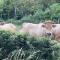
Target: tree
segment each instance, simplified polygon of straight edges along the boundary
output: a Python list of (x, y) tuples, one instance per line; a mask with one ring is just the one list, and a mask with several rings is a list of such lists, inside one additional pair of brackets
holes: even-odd
[(50, 19), (55, 19), (59, 20), (60, 18), (60, 4), (58, 3), (54, 3), (56, 4), (49, 5), (51, 6), (47, 8), (45, 12), (48, 13), (49, 13)]

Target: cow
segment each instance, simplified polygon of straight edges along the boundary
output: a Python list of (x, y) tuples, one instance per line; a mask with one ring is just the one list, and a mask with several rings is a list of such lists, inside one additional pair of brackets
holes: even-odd
[(52, 39), (57, 40), (59, 43), (60, 41), (60, 24), (56, 24), (51, 21), (47, 21), (49, 22), (44, 22), (46, 23), (42, 26), (46, 29), (45, 31), (48, 36), (50, 35)]
[(50, 21), (46, 22), (37, 24), (29, 23), (23, 23), (22, 28), (20, 31), (21, 32), (29, 33), (30, 35), (37, 36), (51, 36), (52, 37), (53, 36), (52, 31), (52, 30), (54, 27), (52, 21)]
[(0, 25), (0, 30), (4, 30), (14, 32), (16, 31), (16, 26), (14, 24), (10, 23), (5, 23), (7, 24)]
[(54, 23), (55, 24), (54, 22), (49, 20), (50, 21), (43, 22), (45, 23), (41, 26), (46, 29), (45, 30), (46, 35), (52, 38), (54, 38), (53, 30), (55, 27)]
[(60, 24), (54, 24), (54, 27), (56, 28), (53, 29), (54, 39), (58, 41), (60, 41)]
[[(30, 35), (35, 36), (43, 36), (45, 33), (44, 29), (41, 27), (43, 23), (38, 24), (28, 23), (23, 23), (22, 25), (22, 29), (21, 27), (20, 32), (27, 33)], [(44, 32), (43, 33), (43, 31), (44, 31)]]

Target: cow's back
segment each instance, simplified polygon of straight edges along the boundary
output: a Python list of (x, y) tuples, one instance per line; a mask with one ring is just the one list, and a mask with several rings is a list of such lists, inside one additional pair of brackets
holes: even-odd
[(16, 31), (16, 26), (14, 24), (10, 23), (6, 24), (0, 26), (0, 30), (4, 30), (14, 32)]
[(20, 32), (24, 32), (28, 33), (33, 36), (43, 36), (45, 34), (44, 29), (42, 26), (43, 23), (36, 24), (30, 23), (24, 23), (22, 29), (21, 28)]

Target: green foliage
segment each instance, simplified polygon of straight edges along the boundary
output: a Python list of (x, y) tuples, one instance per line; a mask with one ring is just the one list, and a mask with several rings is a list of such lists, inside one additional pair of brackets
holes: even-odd
[[(27, 49), (23, 49), (23, 47), (20, 49), (15, 50), (13, 51), (9, 54), (7, 59), (10, 60), (56, 60), (60, 59), (60, 43), (58, 43), (55, 41), (54, 40), (52, 41), (45, 38), (36, 38), (30, 37), (28, 38), (29, 42), (29, 43), (26, 44), (29, 45), (30, 49), (29, 47), (27, 51)], [(31, 40), (30, 41), (30, 39), (31, 39)]]
[(44, 11), (42, 9), (38, 9), (40, 10), (37, 10), (35, 14), (33, 16), (34, 20), (37, 20), (38, 22), (44, 20), (45, 19), (44, 16)]
[(0, 0), (0, 12), (2, 12), (2, 9), (4, 5), (4, 0)]
[(30, 22), (33, 23), (31, 22), (36, 23), (39, 21), (35, 21), (37, 20), (32, 16), (34, 15), (26, 15), (28, 16), (24, 16), (21, 20), (21, 22)]
[(9, 53), (15, 50), (16, 49), (18, 49), (22, 47), (25, 48), (26, 47), (27, 48), (28, 47), (24, 39), (26, 39), (24, 37), (18, 34), (13, 33), (8, 31), (0, 31), (0, 60), (1, 60), (7, 57)]
[(40, 22), (45, 20), (49, 20), (50, 19), (55, 21), (56, 19), (56, 21), (59, 20), (60, 20), (60, 4), (59, 3), (55, 3), (49, 6), (49, 7), (45, 9), (45, 12), (43, 9), (39, 8), (34, 14), (35, 15), (29, 15), (22, 18), (22, 20), (25, 20), (26, 22), (26, 20), (30, 22), (30, 21), (37, 22), (35, 23)]
[(25, 20), (30, 21), (32, 20), (32, 15), (27, 15), (29, 16), (25, 16), (20, 20), (24, 20), (27, 21)]
[(50, 19), (58, 19), (56, 20), (60, 19), (60, 4), (58, 3), (54, 3), (56, 4), (49, 5), (51, 6), (47, 8), (45, 12), (47, 13), (45, 14), (49, 13)]
[[(33, 15), (33, 18), (32, 19), (33, 21), (36, 21), (37, 20), (39, 21), (39, 20), (41, 20), (46, 18), (46, 19), (50, 19), (50, 18), (56, 18), (56, 16), (57, 16), (57, 19), (60, 16), (60, 13), (58, 14), (59, 11), (58, 11), (60, 6), (60, 4), (55, 2), (59, 2), (59, 0), (56, 1), (56, 0), (38, 0), (36, 1), (36, 0), (18, 0), (16, 1), (16, 0), (2, 0), (0, 1), (0, 18), (2, 18), (6, 20), (7, 19), (13, 18), (18, 20), (22, 18), (22, 19), (28, 15), (29, 16), (29, 15)], [(49, 13), (47, 11), (49, 10), (52, 10), (50, 11), (51, 13), (50, 13), (51, 15), (49, 15)], [(46, 11), (47, 12), (46, 14), (44, 13)], [(48, 8), (47, 10), (46, 8)], [(58, 12), (56, 12), (57, 10)], [(57, 13), (55, 14), (55, 12)], [(28, 19), (28, 18), (25, 18)], [(50, 9), (49, 8), (50, 8)], [(40, 11), (40, 12), (39, 12)], [(54, 13), (54, 14), (53, 14)], [(58, 15), (58, 16), (57, 15)], [(51, 16), (51, 17), (50, 17)], [(35, 18), (36, 18), (36, 19)]]
[(60, 59), (60, 43), (56, 42), (58, 41), (47, 39), (49, 38), (39, 37), (33, 37), (25, 34), (11, 33), (13, 32), (4, 31), (0, 31), (0, 60), (4, 59), (2, 60), (6, 59), (4, 60), (41, 60), (43, 59), (46, 60), (44, 59), (49, 60), (56, 60)]
[(33, 19), (36, 21), (40, 21), (52, 19), (50, 20), (57, 20), (55, 21), (60, 20), (60, 4), (59, 3), (55, 3), (49, 6), (49, 7), (44, 10), (46, 11), (41, 10), (43, 9), (38, 9), (34, 15), (33, 14)]

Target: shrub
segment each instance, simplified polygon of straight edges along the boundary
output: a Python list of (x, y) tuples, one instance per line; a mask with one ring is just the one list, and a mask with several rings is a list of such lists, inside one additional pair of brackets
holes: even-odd
[(7, 57), (9, 53), (15, 50), (16, 49), (18, 49), (22, 47), (26, 49), (28, 47), (25, 40), (25, 37), (21, 36), (20, 34), (14, 33), (7, 31), (0, 31), (0, 60), (1, 60)]
[(34, 19), (39, 21), (40, 19), (41, 21), (45, 19), (44, 16), (44, 11), (40, 9), (39, 8), (33, 16)]
[(50, 14), (48, 14), (50, 17), (50, 19), (57, 19), (57, 21), (60, 17), (59, 18), (60, 14), (60, 3), (55, 3), (51, 5), (46, 9), (46, 11), (45, 12)]
[(56, 60), (60, 59), (60, 43), (56, 42), (58, 41), (47, 39), (49, 38), (39, 37), (34, 37), (24, 34), (25, 35), (21, 34), (23, 35), (17, 33), (13, 33), (8, 31), (0, 31), (0, 60), (4, 59), (2, 60), (6, 59), (4, 60), (46, 60), (44, 59), (49, 60)]
[(33, 17), (32, 19), (32, 15), (26, 15), (28, 16), (24, 16), (21, 20), (21, 21), (26, 22), (34, 22)]

